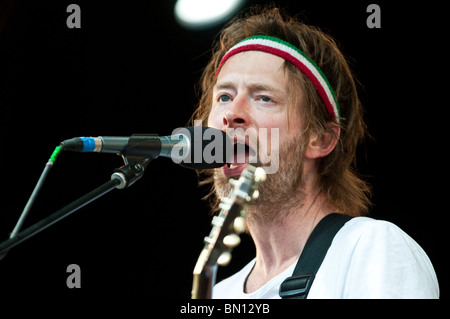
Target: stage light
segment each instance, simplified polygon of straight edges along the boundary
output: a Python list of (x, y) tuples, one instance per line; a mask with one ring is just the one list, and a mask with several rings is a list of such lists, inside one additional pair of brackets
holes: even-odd
[(178, 22), (183, 26), (190, 29), (205, 29), (224, 22), (240, 9), (245, 0), (178, 0), (175, 5), (174, 10), (175, 16)]

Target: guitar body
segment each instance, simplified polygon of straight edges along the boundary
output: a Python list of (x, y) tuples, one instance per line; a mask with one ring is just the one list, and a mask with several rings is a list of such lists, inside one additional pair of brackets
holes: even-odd
[(218, 265), (227, 265), (231, 259), (231, 250), (240, 243), (239, 234), (245, 230), (245, 212), (248, 204), (252, 198), (257, 198), (259, 194), (257, 189), (260, 182), (264, 181), (266, 177), (265, 171), (261, 168), (256, 168), (250, 165), (247, 165), (237, 181), (231, 178), (230, 183), (234, 187), (229, 196), (223, 199), (219, 206), (221, 210), (218, 216), (213, 217), (211, 233), (204, 240), (205, 245), (200, 254), (193, 272), (192, 299), (210, 299), (212, 296), (212, 289), (215, 284)]

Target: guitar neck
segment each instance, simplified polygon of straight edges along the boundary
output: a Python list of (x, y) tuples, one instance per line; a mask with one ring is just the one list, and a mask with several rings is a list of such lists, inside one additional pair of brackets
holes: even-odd
[(191, 295), (192, 299), (212, 299), (212, 289), (215, 284), (218, 264), (210, 266), (204, 266), (202, 271), (198, 273), (194, 272), (193, 277), (193, 282)]
[(204, 247), (196, 263), (193, 274), (192, 299), (210, 299), (212, 296), (212, 291), (215, 284), (218, 265), (224, 266), (229, 263), (231, 256), (231, 250), (240, 243), (239, 234), (245, 231), (245, 212), (248, 202), (253, 198), (258, 196), (257, 188), (259, 183), (264, 181), (266, 176), (263, 168), (258, 168), (248, 165), (241, 174), (238, 181), (231, 179), (229, 182), (234, 188), (230, 195), (222, 199), (220, 206), (221, 210), (219, 214), (213, 218), (212, 223), (213, 226), (209, 235), (204, 240)]
[(229, 250), (223, 241), (225, 235), (230, 233), (230, 228), (232, 228), (231, 221), (234, 221), (241, 211), (245, 206), (235, 201), (223, 209), (222, 209), (219, 215), (213, 218), (212, 222), (213, 226), (209, 236), (204, 239), (205, 244), (199, 256), (193, 272), (193, 283), (191, 295), (193, 299), (210, 299), (212, 295), (212, 289), (216, 282), (217, 264), (221, 254)]

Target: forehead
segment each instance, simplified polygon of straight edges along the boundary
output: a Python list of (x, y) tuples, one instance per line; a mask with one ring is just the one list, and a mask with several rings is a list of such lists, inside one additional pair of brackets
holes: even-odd
[(283, 67), (285, 60), (282, 58), (268, 53), (257, 51), (245, 51), (237, 54), (229, 58), (222, 67), (218, 75), (216, 86), (219, 86), (223, 83), (230, 83), (238, 84), (243, 81), (247, 84), (269, 85), (281, 91), (287, 91), (288, 87), (288, 76)]

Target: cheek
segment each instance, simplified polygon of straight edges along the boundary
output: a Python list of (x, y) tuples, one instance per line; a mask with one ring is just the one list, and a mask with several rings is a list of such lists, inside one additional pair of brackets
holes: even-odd
[(263, 144), (261, 146), (267, 154), (269, 154), (274, 151), (279, 151), (281, 147), (285, 144), (290, 142), (294, 139), (299, 138), (302, 129), (301, 124), (297, 116), (291, 116), (288, 122), (287, 118), (287, 114), (283, 113), (276, 116), (273, 116), (269, 119), (261, 119), (259, 127), (261, 128), (263, 127), (267, 129), (266, 138), (261, 136), (261, 141)]
[(208, 117), (208, 121), (207, 125), (210, 127), (218, 128), (217, 127), (216, 122), (217, 122), (216, 118), (212, 112), (210, 112)]
[(207, 122), (207, 126), (210, 127), (216, 128), (220, 128), (220, 116), (213, 110), (212, 109), (208, 117)]
[(261, 128), (266, 128), (270, 133), (271, 129), (277, 129), (279, 133), (280, 138), (284, 139), (283, 138), (292, 134), (292, 129), (297, 130), (297, 128), (293, 128), (292, 125), (288, 125), (286, 114), (282, 113), (284, 114), (271, 115), (273, 116), (265, 117), (260, 117), (258, 121), (258, 127)]

